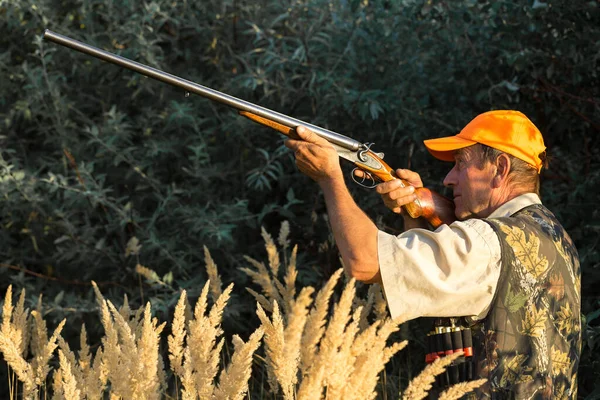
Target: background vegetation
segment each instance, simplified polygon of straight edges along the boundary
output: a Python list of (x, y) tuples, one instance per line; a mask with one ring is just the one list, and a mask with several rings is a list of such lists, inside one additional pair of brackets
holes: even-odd
[[(159, 321), (169, 320), (182, 288), (191, 298), (198, 297), (206, 279), (203, 245), (207, 246), (220, 267), (223, 281), (239, 288), (252, 285), (240, 268), (247, 264), (241, 255), (261, 252), (260, 227), (277, 228), (284, 218), (291, 222), (292, 241), (298, 244), (299, 283), (320, 286), (339, 266), (318, 188), (298, 173), (279, 135), (239, 117), (232, 111), (169, 86), (41, 40), (42, 32), (47, 28), (216, 89), (376, 145), (393, 167), (409, 167), (419, 171), (428, 186), (445, 193), (440, 183), (449, 166), (431, 159), (421, 143), (426, 138), (454, 134), (478, 113), (493, 109), (521, 109), (544, 133), (552, 163), (542, 176), (542, 200), (555, 212), (577, 244), (582, 264), (584, 335), (579, 393), (582, 398), (600, 398), (600, 368), (597, 362), (600, 304), (594, 289), (600, 281), (599, 161), (600, 69), (600, 13), (597, 1), (498, 1), (476, 0), (443, 1), (317, 0), (305, 1), (229, 0), (179, 1), (81, 0), (0, 0), (0, 290), (27, 288), (27, 305), (33, 308), (39, 294), (45, 295), (44, 316), (53, 327), (66, 316), (73, 329), (62, 334), (76, 338), (81, 322), (86, 322), (91, 340), (101, 330), (90, 280), (96, 281), (107, 298), (119, 299), (126, 293), (133, 308), (149, 300)], [(399, 386), (422, 368), (422, 326), (418, 321), (404, 325), (400, 334), (412, 341), (403, 357), (389, 367)], [(224, 322), (225, 332), (246, 335), (257, 327), (252, 297), (238, 289), (232, 296)], [(383, 229), (399, 233), (402, 223), (382, 207), (378, 196), (349, 183), (359, 203)], [(161, 282), (144, 281), (135, 270), (139, 263), (157, 272)]]

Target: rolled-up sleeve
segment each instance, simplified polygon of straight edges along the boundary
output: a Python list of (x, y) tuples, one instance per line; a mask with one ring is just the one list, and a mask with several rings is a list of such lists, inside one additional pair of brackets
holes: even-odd
[(379, 231), (378, 236), (378, 257), (384, 291), (392, 317), (404, 321), (425, 316), (433, 317), (472, 316), (482, 319), (486, 315), (494, 295), (500, 274), (500, 243), (492, 228), (485, 221), (474, 219), (442, 226), (435, 231), (420, 229), (413, 229), (396, 236)]

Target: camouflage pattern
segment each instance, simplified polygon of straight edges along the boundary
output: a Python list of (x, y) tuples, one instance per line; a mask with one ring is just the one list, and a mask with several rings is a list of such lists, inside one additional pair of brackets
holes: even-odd
[(571, 239), (552, 213), (542, 205), (537, 204), (524, 208), (510, 217), (485, 220), (494, 228), (499, 238), (502, 249), (502, 268), (496, 293), (488, 316), (473, 328), (475, 352), (475, 364), (479, 377), (488, 379), (488, 383), (477, 392), (476, 397), (489, 399), (577, 399), (577, 371), (581, 349), (580, 292), (580, 266), (577, 251)]

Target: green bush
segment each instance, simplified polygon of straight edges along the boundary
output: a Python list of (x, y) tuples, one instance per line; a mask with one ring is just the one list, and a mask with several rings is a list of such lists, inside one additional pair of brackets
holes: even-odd
[[(96, 280), (108, 298), (120, 298), (124, 292), (136, 306), (151, 298), (153, 310), (163, 321), (172, 313), (179, 287), (196, 297), (205, 281), (203, 244), (209, 247), (218, 264), (230, 266), (222, 278), (241, 287), (249, 283), (237, 267), (243, 265), (242, 255), (260, 252), (259, 226), (278, 227), (283, 218), (292, 221), (293, 242), (299, 243), (300, 282), (317, 285), (338, 268), (337, 254), (327, 227), (324, 205), (317, 187), (298, 173), (280, 135), (237, 116), (233, 111), (177, 89), (40, 39), (46, 28), (213, 88), (364, 141), (374, 142), (392, 167), (410, 167), (421, 173), (426, 185), (444, 193), (440, 182), (449, 166), (431, 159), (421, 143), (426, 138), (454, 134), (478, 113), (492, 109), (521, 109), (544, 133), (552, 163), (542, 176), (542, 200), (557, 214), (577, 244), (583, 268), (583, 314), (587, 316), (579, 395), (597, 395), (600, 385), (596, 356), (600, 304), (593, 290), (599, 281), (598, 152), (600, 87), (598, 83), (600, 19), (597, 1), (566, 2), (462, 0), (451, 2), (421, 1), (305, 1), (192, 1), (0, 0), (0, 195), (2, 287), (28, 288), (30, 307), (43, 292), (48, 320), (55, 324), (67, 315), (75, 326), (96, 311), (89, 280)], [(397, 233), (402, 224), (381, 205), (378, 196), (349, 183), (356, 199), (380, 226)], [(397, 376), (420, 368), (419, 323), (415, 321), (402, 333), (412, 339), (417, 361), (389, 372)], [(156, 271), (166, 285), (143, 283), (134, 270), (139, 263)], [(252, 302), (240, 292), (228, 311), (249, 316)], [(235, 319), (234, 332), (249, 332), (256, 319)]]

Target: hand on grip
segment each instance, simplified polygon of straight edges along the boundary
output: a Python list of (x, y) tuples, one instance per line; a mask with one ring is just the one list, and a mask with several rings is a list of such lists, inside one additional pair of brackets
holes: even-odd
[[(405, 169), (398, 169), (395, 171), (396, 177), (401, 179), (395, 179), (383, 182), (377, 185), (376, 190), (381, 196), (384, 203), (389, 209), (396, 213), (402, 214), (402, 207), (415, 201), (417, 197), (414, 189), (423, 187), (423, 184), (419, 174), (413, 171)], [(356, 175), (360, 177), (365, 173), (361, 171), (357, 171)]]

